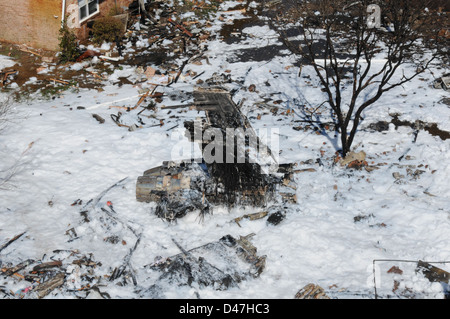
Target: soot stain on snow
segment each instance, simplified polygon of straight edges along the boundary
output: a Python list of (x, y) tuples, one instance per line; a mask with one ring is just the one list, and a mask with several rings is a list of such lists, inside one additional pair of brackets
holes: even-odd
[(392, 114), (392, 119), (391, 123), (395, 125), (396, 128), (400, 126), (406, 126), (416, 130), (420, 130), (422, 129), (426, 131), (433, 136), (438, 136), (442, 140), (447, 140), (450, 136), (450, 132), (439, 129), (437, 123), (428, 123), (418, 120), (417, 121), (413, 123), (408, 121), (403, 121), (399, 119), (399, 115), (398, 114), (394, 114), (393, 116)]
[[(254, 13), (247, 13), (248, 17), (243, 19), (235, 19), (232, 24), (225, 24), (220, 31), (220, 35), (225, 43), (230, 45), (239, 43), (247, 37), (242, 33), (243, 29), (256, 26), (267, 26), (266, 22), (260, 19), (260, 16)], [(232, 63), (245, 62), (255, 62), (268, 61), (278, 56), (285, 56), (280, 52), (286, 48), (285, 45), (269, 45), (267, 46), (251, 48), (237, 50), (235, 56), (231, 56), (228, 62)]]
[(223, 39), (226, 44), (235, 44), (241, 42), (241, 36), (235, 36), (234, 33), (242, 34), (242, 30), (245, 28), (259, 25), (260, 26), (266, 25), (262, 22), (261, 22), (257, 16), (253, 15), (253, 16), (247, 18), (234, 20), (232, 24), (225, 24), (220, 31), (220, 35)]
[(245, 9), (245, 14), (246, 18), (240, 19), (234, 19), (231, 24), (225, 24), (220, 31), (220, 35), (223, 39), (226, 44), (233, 44), (241, 42), (241, 37), (234, 36), (233, 33), (238, 33), (242, 35), (242, 29), (249, 27), (259, 25), (261, 26), (266, 24), (260, 19), (261, 12), (256, 12), (252, 10), (249, 10), (249, 1), (243, 5), (239, 5), (233, 8), (233, 10)]
[(270, 45), (266, 46), (257, 48), (242, 49), (237, 52), (236, 56), (230, 58), (228, 62), (232, 63), (245, 62), (256, 62), (267, 61), (271, 60), (276, 57), (286, 56), (280, 52), (286, 47), (278, 45)]

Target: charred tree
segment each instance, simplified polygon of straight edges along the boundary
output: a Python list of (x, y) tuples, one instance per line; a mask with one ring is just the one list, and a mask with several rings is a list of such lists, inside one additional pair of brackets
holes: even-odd
[[(325, 96), (325, 101), (331, 109), (339, 132), (343, 157), (349, 152), (362, 119), (362, 113), (369, 107), (374, 106), (383, 94), (410, 81), (427, 70), (432, 62), (439, 57), (445, 57), (448, 53), (449, 37), (442, 32), (448, 25), (448, 19), (445, 7), (440, 7), (437, 0), (418, 1), (414, 0), (363, 0), (359, 1), (349, 0), (320, 0), (300, 1), (292, 0), (288, 9), (271, 20), (272, 26), (278, 30), (284, 43), (291, 52), (301, 57), (302, 66), (310, 65), (318, 78)], [(284, 27), (286, 21), (297, 22), (301, 36), (299, 43), (289, 39)]]

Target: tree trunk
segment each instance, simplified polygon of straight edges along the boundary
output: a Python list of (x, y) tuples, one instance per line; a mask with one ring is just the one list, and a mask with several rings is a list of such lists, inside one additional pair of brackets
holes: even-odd
[(350, 150), (350, 146), (348, 142), (348, 135), (346, 131), (346, 128), (341, 128), (341, 137), (342, 151), (342, 155), (345, 159), (345, 157)]

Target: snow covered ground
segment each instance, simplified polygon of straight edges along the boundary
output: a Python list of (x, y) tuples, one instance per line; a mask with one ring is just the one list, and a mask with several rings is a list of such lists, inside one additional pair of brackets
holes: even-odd
[[(233, 208), (217, 207), (200, 222), (196, 211), (170, 225), (153, 214), (154, 204), (138, 203), (135, 198), (136, 179), (146, 170), (173, 158), (184, 120), (203, 115), (193, 110), (157, 110), (155, 116), (165, 120), (164, 126), (145, 127), (132, 131), (118, 126), (110, 119), (111, 105), (133, 106), (139, 98), (139, 87), (127, 84), (120, 86), (114, 85), (115, 73), (104, 84), (104, 91), (90, 90), (67, 91), (52, 101), (34, 96), (26, 102), (14, 102), (7, 127), (0, 134), (0, 179), (13, 169), (16, 175), (0, 189), (0, 245), (23, 231), (25, 235), (1, 252), (0, 263), (16, 264), (27, 259), (50, 258), (55, 250), (77, 250), (102, 264), (97, 274), (106, 275), (121, 265), (125, 256), (136, 242), (136, 237), (125, 226), (118, 224), (112, 231), (120, 237), (118, 245), (104, 241), (106, 229), (96, 214), (110, 200), (120, 220), (126, 221), (143, 235), (131, 259), (138, 285), (120, 286), (105, 280), (101, 289), (114, 298), (140, 298), (139, 292), (150, 286), (153, 278), (146, 267), (159, 256), (168, 257), (180, 252), (172, 239), (189, 249), (215, 241), (228, 234), (237, 237), (255, 233), (251, 240), (259, 254), (267, 256), (265, 269), (259, 277), (241, 282), (239, 287), (221, 291), (208, 287), (166, 285), (165, 293), (168, 298), (213, 298), (272, 298), (289, 299), (308, 283), (319, 284), (332, 298), (374, 298), (374, 272), (379, 297), (444, 298), (443, 285), (430, 281), (415, 271), (416, 263), (384, 260), (433, 261), (450, 261), (450, 199), (450, 142), (420, 129), (416, 141), (411, 127), (390, 125), (388, 130), (380, 132), (369, 129), (369, 123), (392, 120), (390, 114), (398, 113), (402, 121), (436, 123), (441, 130), (450, 131), (450, 111), (442, 98), (449, 98), (448, 92), (431, 88), (433, 77), (430, 72), (381, 98), (378, 103), (363, 114), (364, 121), (354, 143), (356, 151), (366, 151), (368, 164), (378, 168), (371, 171), (346, 169), (333, 162), (339, 141), (331, 129), (320, 135), (311, 129), (293, 130), (303, 124), (301, 105), (319, 105), (323, 97), (311, 70), (305, 68), (299, 78), (294, 56), (280, 55), (268, 61), (242, 62), (233, 58), (239, 49), (279, 44), (268, 25), (244, 29), (243, 33), (249, 35), (243, 43), (227, 44), (219, 39), (209, 40), (207, 54), (210, 64), (186, 66), (206, 80), (214, 74), (230, 74), (233, 81), (224, 87), (238, 90), (232, 99), (241, 106), (254, 128), (278, 128), (280, 147), (279, 163), (297, 163), (299, 168), (315, 168), (296, 175), (298, 201), (279, 225), (268, 225), (265, 219), (235, 223), (234, 218), (262, 210), (249, 207)], [(81, 205), (71, 205), (80, 198), (85, 203), (124, 177), (124, 182), (104, 195), (98, 203), (89, 223), (82, 223)], [(193, 91), (195, 81), (187, 77), (168, 88), (159, 88), (161, 92)], [(27, 281), (9, 278), (0, 283), (15, 292), (30, 285)], [(267, 98), (280, 101), (276, 116), (260, 102)], [(46, 298), (74, 298), (72, 293), (56, 290)], [(11, 60), (1, 56), (0, 69), (11, 66)], [(79, 238), (71, 241), (66, 232), (73, 228)], [(387, 273), (392, 266), (399, 266), (403, 274)], [(133, 67), (124, 66), (120, 73), (135, 74)], [(107, 120), (102, 125), (93, 117), (94, 112)], [(331, 120), (324, 108), (320, 118), (325, 122)], [(450, 272), (450, 264), (434, 264)], [(256, 91), (246, 90), (253, 83)], [(443, 72), (433, 68), (435, 76)], [(295, 112), (281, 113), (289, 108)], [(395, 280), (399, 285), (393, 293)], [(178, 124), (178, 129), (167, 130)]]

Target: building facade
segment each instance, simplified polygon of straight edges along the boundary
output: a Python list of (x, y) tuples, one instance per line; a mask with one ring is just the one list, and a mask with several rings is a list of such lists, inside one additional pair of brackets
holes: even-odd
[(18, 44), (24, 44), (31, 47), (57, 51), (59, 42), (59, 31), (61, 27), (64, 16), (68, 26), (73, 29), (79, 39), (85, 39), (89, 36), (88, 22), (98, 17), (110, 14), (113, 9), (127, 9), (133, 0), (0, 0), (0, 41), (8, 42)]

